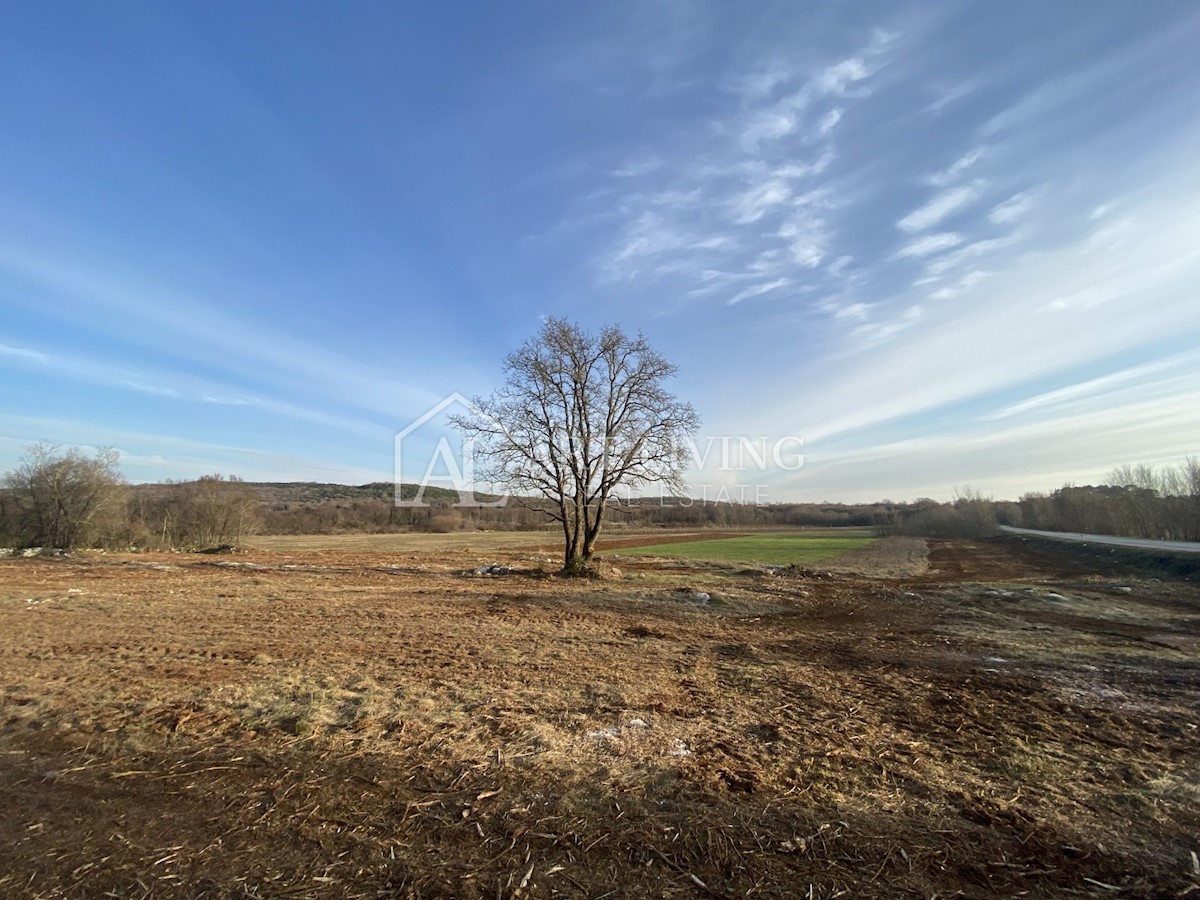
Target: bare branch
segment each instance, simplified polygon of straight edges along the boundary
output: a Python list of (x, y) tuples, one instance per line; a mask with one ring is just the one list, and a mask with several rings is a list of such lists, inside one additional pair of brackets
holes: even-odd
[(676, 374), (676, 367), (654, 351), (642, 335), (631, 338), (614, 324), (593, 335), (568, 320), (553, 318), (546, 321), (538, 334), (505, 359), (505, 383), (489, 397), (475, 399), (476, 413), (452, 417), (453, 424), (474, 443), (478, 476), (517, 494), (532, 494), (550, 501), (554, 510), (547, 515), (563, 524), (568, 568), (590, 560), (608, 502), (618, 488), (662, 483), (679, 493), (686, 464), (686, 440), (699, 426), (698, 413), (667, 390), (664, 383)]

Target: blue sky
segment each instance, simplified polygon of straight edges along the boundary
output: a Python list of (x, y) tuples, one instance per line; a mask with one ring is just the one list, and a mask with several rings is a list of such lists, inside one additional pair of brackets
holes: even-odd
[(1200, 450), (1200, 6), (1184, 3), (522, 3), (8, 3), (0, 15), (0, 468), (9, 468), (31, 440), (119, 448), (132, 481), (187, 477), (217, 471), (254, 479), (362, 482), (393, 477), (393, 435), (447, 394), (488, 392), (503, 359), (550, 314), (642, 331), (682, 369), (675, 387), (705, 418), (702, 439), (804, 436), (804, 468), (717, 472), (712, 455), (691, 477), (696, 490), (753, 483), (768, 501), (944, 497), (966, 483), (1002, 496), (1096, 480), (1119, 462), (1171, 463)]

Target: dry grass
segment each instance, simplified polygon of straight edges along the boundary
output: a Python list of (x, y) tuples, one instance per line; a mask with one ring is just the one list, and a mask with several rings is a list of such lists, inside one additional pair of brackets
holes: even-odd
[[(1194, 713), (1199, 692), (1197, 589), (1187, 583), (1132, 582), (1127, 594), (1108, 581), (1006, 545), (945, 545), (934, 550), (926, 573), (902, 579), (820, 572), (779, 577), (713, 566), (622, 564), (625, 577), (596, 583), (530, 576), (463, 578), (455, 572), (486, 560), (462, 550), (392, 559), (364, 553), (252, 553), (218, 560), (175, 556), (0, 562), (0, 745), (4, 896), (604, 896), (1016, 896), (1173, 896), (1190, 889), (1200, 780)], [(918, 548), (897, 542), (877, 561), (883, 570), (911, 565)], [(496, 559), (532, 572), (539, 554), (490, 550)]]
[[(445, 533), (341, 534), (311, 535), (259, 535), (248, 538), (246, 544), (253, 549), (298, 553), (329, 551), (361, 553), (437, 553), (447, 551), (467, 551), (481, 553), (499, 550), (536, 549), (555, 555), (561, 553), (562, 535), (556, 529), (536, 531), (487, 531), (469, 530)], [(600, 550), (649, 544), (696, 541), (739, 536), (749, 533), (825, 537), (872, 537), (871, 529), (847, 528), (734, 531), (612, 527), (607, 529), (599, 543)]]
[(903, 578), (922, 574), (928, 570), (928, 544), (923, 538), (888, 536), (850, 550), (832, 559), (822, 561), (821, 566), (829, 571), (879, 578)]
[(258, 535), (247, 539), (246, 544), (253, 549), (299, 553), (318, 551), (330, 551), (364, 553), (393, 553), (436, 552), (444, 550), (461, 550), (484, 551), (506, 549), (517, 547), (545, 547), (553, 552), (562, 538), (551, 531), (514, 532), (506, 531), (461, 531), (444, 533), (405, 533), (383, 534), (362, 533), (317, 535)]

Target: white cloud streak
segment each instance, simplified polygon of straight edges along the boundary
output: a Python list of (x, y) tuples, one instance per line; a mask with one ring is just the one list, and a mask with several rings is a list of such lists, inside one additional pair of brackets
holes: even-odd
[(90, 422), (57, 418), (0, 414), (0, 458), (14, 463), (28, 445), (44, 440), (60, 445), (90, 450), (100, 447), (114, 447), (120, 453), (122, 470), (134, 481), (158, 481), (166, 478), (191, 477), (217, 473), (235, 474), (250, 481), (306, 480), (357, 484), (391, 480), (392, 473), (322, 459), (228, 444), (191, 440), (175, 436), (116, 429)]
[(976, 165), (986, 155), (987, 149), (983, 147), (976, 147), (969, 151), (945, 168), (927, 177), (926, 181), (933, 187), (946, 187), (952, 184), (965, 172)]
[(733, 306), (744, 300), (760, 296), (787, 286), (791, 284), (791, 280), (786, 278), (781, 278), (773, 281), (752, 286), (744, 289), (736, 294), (727, 301), (727, 305)]
[(995, 206), (988, 214), (989, 220), (996, 224), (1005, 225), (1016, 224), (1023, 220), (1035, 204), (1034, 194), (1027, 191), (1016, 194)]
[(911, 241), (902, 247), (896, 254), (899, 258), (925, 257), (957, 246), (963, 243), (963, 239), (960, 234), (952, 232), (941, 232), (922, 236)]
[(927, 230), (936, 226), (949, 217), (963, 210), (976, 202), (982, 191), (984, 184), (978, 181), (971, 184), (949, 189), (938, 194), (920, 207), (913, 211), (897, 222), (897, 227), (904, 232), (911, 234)]

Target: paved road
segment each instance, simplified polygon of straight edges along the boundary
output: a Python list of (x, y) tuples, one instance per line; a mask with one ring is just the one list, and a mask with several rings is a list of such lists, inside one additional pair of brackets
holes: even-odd
[(1086, 543), (1111, 545), (1121, 547), (1171, 552), (1200, 553), (1200, 543), (1194, 542), (1154, 540), (1067, 532), (1046, 531), (1000, 526), (1001, 530), (1007, 533)]

